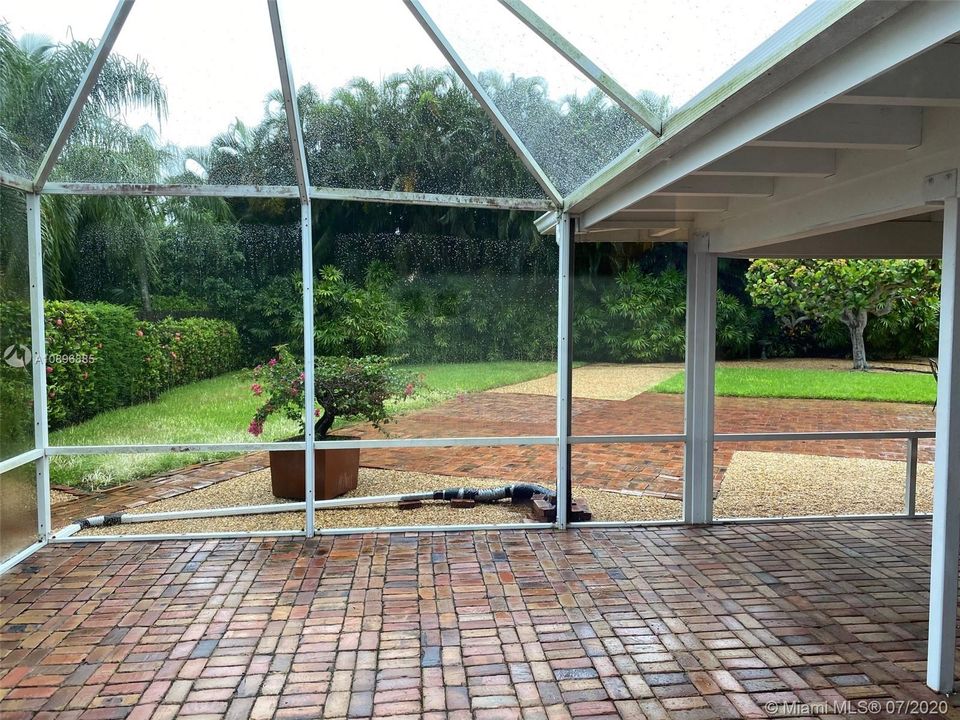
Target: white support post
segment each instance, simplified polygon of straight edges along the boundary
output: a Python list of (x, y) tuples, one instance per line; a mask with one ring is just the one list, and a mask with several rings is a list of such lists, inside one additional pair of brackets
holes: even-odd
[(557, 387), (557, 432), (558, 438), (556, 496), (556, 526), (560, 529), (566, 529), (569, 521), (569, 512), (572, 501), (571, 447), (572, 423), (572, 285), (574, 256), (573, 247), (574, 230), (573, 221), (568, 214), (562, 213), (556, 229), (556, 237), (559, 249), (558, 292)]
[(42, 541), (48, 541), (51, 529), (50, 494), (49, 490), (48, 421), (45, 345), (43, 272), (43, 260), (41, 230), (41, 199), (39, 194), (29, 193), (26, 196), (31, 318), (31, 340), (35, 433), (35, 447), (44, 453), (36, 462), (38, 534)]
[(314, 311), (312, 215), (310, 200), (308, 199), (301, 203), (301, 242), (303, 287), (304, 333), (304, 401), (305, 425), (305, 493), (306, 511), (305, 534), (309, 539), (315, 535), (315, 412)]
[(904, 502), (904, 514), (910, 517), (916, 516), (916, 492), (919, 449), (919, 439), (916, 437), (907, 438), (906, 445), (907, 450), (906, 457), (906, 468)]
[(717, 257), (707, 252), (707, 238), (702, 236), (691, 241), (688, 246), (687, 283), (685, 383), (685, 432), (683, 518), (685, 523), (700, 524), (712, 522), (713, 502), (714, 394), (716, 303), (717, 287)]
[(934, 484), (934, 505), (932, 531), (929, 631), (926, 680), (929, 687), (941, 693), (953, 692), (954, 686), (958, 584), (958, 550), (960, 546), (960, 257), (960, 200), (956, 194), (944, 200), (944, 213), (941, 292)]

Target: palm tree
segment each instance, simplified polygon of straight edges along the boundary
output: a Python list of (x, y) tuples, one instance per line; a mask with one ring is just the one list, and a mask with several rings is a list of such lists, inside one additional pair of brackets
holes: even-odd
[[(149, 109), (160, 124), (166, 117), (166, 95), (163, 86), (144, 60), (131, 60), (112, 54), (104, 65), (54, 170), (53, 178), (92, 181), (156, 182), (173, 155), (169, 148), (160, 148), (151, 128), (131, 129), (121, 120), (125, 111)], [(0, 169), (31, 178), (51, 141), (94, 52), (94, 41), (58, 43), (34, 34), (15, 39), (8, 25), (0, 23)], [(148, 200), (44, 196), (41, 207), (44, 241), (44, 265), (48, 296), (60, 298), (69, 294), (68, 282), (78, 254), (78, 238), (90, 223), (128, 228), (135, 217), (141, 229), (155, 210), (154, 203)], [(7, 244), (0, 252), (9, 276), (25, 276), (24, 272), (13, 272), (13, 268), (26, 266), (25, 248), (12, 231), (0, 233), (0, 243)], [(127, 245), (116, 250), (136, 266), (143, 288), (149, 277), (148, 231), (142, 237), (143, 246), (131, 256)], [(5, 189), (7, 203), (23, 203), (23, 194)]]

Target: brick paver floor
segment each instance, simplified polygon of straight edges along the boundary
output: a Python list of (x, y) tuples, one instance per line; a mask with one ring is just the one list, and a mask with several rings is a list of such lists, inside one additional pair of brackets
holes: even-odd
[(326, 718), (531, 719), (583, 717), (713, 718), (768, 717), (768, 703), (881, 703), (879, 712), (858, 713), (855, 705), (805, 713), (829, 717), (937, 717), (884, 703), (940, 700), (923, 685), (930, 529), (927, 521), (888, 520), (853, 524), (836, 522), (605, 530), (330, 536), (312, 540), (254, 539), (57, 545), (44, 549), (0, 578), (0, 715), (6, 720), (26, 718)]
[[(739, 398), (716, 398), (716, 432), (754, 432), (852, 430), (930, 430), (935, 426), (930, 406), (874, 402)], [(553, 397), (504, 393), (473, 393), (427, 409), (400, 416), (384, 428), (389, 438), (548, 435), (554, 432), (556, 405)], [(513, 482), (537, 482), (551, 487), (555, 482), (555, 449), (551, 445), (363, 450), (361, 457), (363, 466), (464, 477), (507, 478)], [(683, 445), (670, 444), (577, 445), (573, 452), (574, 485), (654, 494), (679, 499), (682, 495)], [(189, 468), (133, 483), (55, 507), (53, 514), (55, 527), (61, 527), (76, 518), (129, 509), (268, 466), (265, 453), (256, 453), (222, 463)], [(683, 400), (681, 396), (645, 393), (626, 401), (574, 400), (574, 434), (587, 435), (683, 433)], [(722, 443), (715, 447), (715, 490), (719, 490), (726, 467), (736, 450), (747, 450), (900, 460), (906, 459), (903, 440), (869, 441)], [(370, 426), (357, 426), (344, 431), (367, 438), (385, 436)], [(920, 462), (933, 462), (933, 441), (921, 441)]]

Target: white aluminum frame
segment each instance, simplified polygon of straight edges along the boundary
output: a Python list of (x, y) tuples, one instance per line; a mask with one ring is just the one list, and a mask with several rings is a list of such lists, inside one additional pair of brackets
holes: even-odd
[[(417, 0), (403, 0), (549, 198), (518, 198), (317, 187), (310, 184), (292, 70), (276, 0), (267, 0), (297, 180), (296, 186), (139, 184), (118, 183), (46, 182), (135, 0), (120, 0), (85, 74), (33, 180), (0, 171), (0, 185), (27, 192), (31, 293), (32, 342), (35, 350), (44, 349), (40, 193), (76, 195), (234, 197), (274, 197), (300, 200), (300, 218), (307, 387), (313, 383), (312, 199), (548, 212), (538, 227), (542, 231), (559, 219), (557, 230), (558, 254), (557, 422), (555, 435), (512, 437), (407, 438), (316, 442), (310, 423), (303, 442), (201, 444), (197, 443), (50, 447), (48, 435), (46, 376), (42, 364), (35, 367), (34, 397), (37, 409), (34, 449), (0, 463), (0, 473), (33, 461), (37, 465), (38, 523), (41, 540), (0, 565), (0, 573), (50, 542), (102, 542), (112, 540), (151, 540), (334, 535), (361, 532), (448, 532), (495, 529), (531, 530), (567, 527), (572, 489), (570, 462), (572, 446), (588, 444), (683, 443), (690, 466), (700, 468), (700, 481), (687, 480), (686, 497), (691, 497), (689, 521), (715, 522), (703, 495), (712, 496), (702, 478), (713, 443), (776, 440), (905, 439), (908, 447), (904, 517), (917, 517), (914, 503), (918, 439), (934, 437), (927, 431), (716, 434), (705, 409), (712, 406), (711, 298), (715, 296), (715, 256), (708, 256), (698, 244), (693, 257), (688, 318), (692, 317), (692, 356), (688, 352), (687, 425), (682, 434), (573, 435), (572, 430), (572, 285), (574, 236), (582, 218), (570, 214), (571, 203), (581, 203), (602, 185), (615, 167), (646, 161), (638, 148), (667, 146), (650, 136), (564, 199), (444, 35)], [(49, 458), (62, 455), (211, 451), (260, 451), (272, 449), (304, 450), (307, 468), (304, 531), (283, 531), (64, 537), (51, 539), (49, 491)], [(403, 448), (554, 445), (557, 449), (558, 522), (487, 525), (417, 526), (332, 529), (314, 528), (314, 511), (318, 507), (309, 478), (314, 469), (313, 448)], [(602, 74), (570, 42), (543, 34), (548, 26), (519, 0), (499, 1), (623, 107), (634, 103), (610, 77)], [(845, 0), (844, 8), (812, 10), (796, 32), (804, 43), (823, 29), (827, 15), (834, 20), (858, 4), (855, 0)], [(577, 527), (629, 527), (683, 524), (678, 521), (569, 523)], [(778, 522), (834, 520), (838, 517), (726, 519), (719, 522)], [(700, 104), (671, 120), (673, 135), (707, 106)], [(313, 394), (305, 392), (304, 411), (312, 418)], [(596, 222), (603, 211), (590, 207), (586, 223)], [(764, 63), (784, 54), (767, 48)], [(656, 136), (662, 129), (638, 117)], [(919, 34), (933, 32), (928, 24), (914, 29)], [(858, 519), (900, 516), (854, 516)]]
[[(299, 188), (294, 185), (275, 185), (161, 184), (99, 182), (48, 182), (44, 187), (44, 194), (96, 196), (234, 197), (299, 198)], [(428, 206), (535, 211), (547, 211), (554, 207), (551, 201), (544, 199), (377, 190), (349, 189), (315, 186), (310, 186), (307, 191), (310, 199)], [(9, 175), (3, 184), (32, 192), (33, 184)]]
[(51, 527), (49, 460), (44, 450), (49, 446), (45, 345), (44, 298), (41, 203), (40, 194), (29, 193), (26, 197), (28, 257), (31, 325), (31, 367), (33, 375), (34, 421), (35, 448), (44, 451), (44, 455), (36, 463), (36, 473), (38, 513), (38, 535), (43, 542), (49, 539)]

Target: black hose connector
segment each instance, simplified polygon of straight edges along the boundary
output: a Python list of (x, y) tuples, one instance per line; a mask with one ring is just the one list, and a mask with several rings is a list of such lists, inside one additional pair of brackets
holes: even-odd
[(479, 489), (470, 487), (454, 488), (435, 491), (432, 499), (449, 501), (457, 499), (472, 500), (481, 503), (488, 504), (509, 498), (515, 503), (529, 501), (536, 495), (540, 494), (552, 497), (555, 493), (540, 485), (528, 483), (518, 483), (495, 488)]

